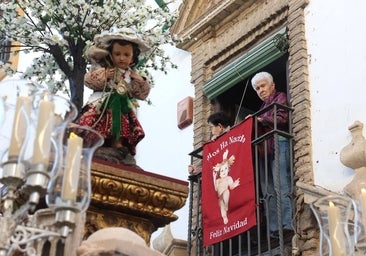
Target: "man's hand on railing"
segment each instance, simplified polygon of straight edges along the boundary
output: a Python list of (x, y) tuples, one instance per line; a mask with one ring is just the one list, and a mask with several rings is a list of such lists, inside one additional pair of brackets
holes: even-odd
[[(251, 117), (253, 117), (253, 115), (249, 114), (245, 117), (245, 120)], [(259, 117), (257, 119), (258, 122), (262, 122), (263, 120), (263, 118)]]
[(188, 165), (188, 171), (190, 175), (195, 175), (201, 173), (202, 169), (201, 171), (201, 168), (199, 168), (193, 165)]

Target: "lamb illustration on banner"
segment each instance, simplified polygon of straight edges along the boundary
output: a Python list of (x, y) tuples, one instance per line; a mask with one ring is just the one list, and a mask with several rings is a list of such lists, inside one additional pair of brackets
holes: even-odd
[[(228, 149), (223, 154), (223, 162), (216, 164), (213, 168), (213, 182), (215, 190), (218, 195), (219, 205), (224, 224), (228, 224), (228, 219), (227, 215), (230, 195), (230, 191), (240, 185), (240, 177), (234, 181), (232, 177), (228, 175), (230, 170), (230, 166), (234, 163), (235, 157), (233, 154), (230, 158), (227, 158), (228, 154)], [(220, 176), (217, 178), (218, 174)]]

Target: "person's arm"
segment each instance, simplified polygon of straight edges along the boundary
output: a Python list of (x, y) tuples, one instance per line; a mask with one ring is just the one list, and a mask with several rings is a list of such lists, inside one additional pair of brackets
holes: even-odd
[(102, 91), (106, 83), (106, 79), (108, 79), (108, 75), (105, 68), (99, 68), (92, 71), (86, 73), (84, 77), (84, 84), (89, 88), (96, 91)]
[(151, 87), (149, 83), (146, 78), (141, 76), (134, 71), (132, 69), (131, 73), (130, 78), (131, 76), (130, 91), (130, 95), (135, 98), (141, 100), (145, 100), (148, 96), (151, 89)]
[(201, 168), (197, 167), (193, 165), (188, 165), (188, 171), (190, 175), (194, 175), (200, 173), (202, 171)]
[(240, 178), (239, 178), (234, 181), (232, 178), (233, 177), (229, 177), (231, 178), (229, 187), (230, 189), (231, 190), (232, 190), (238, 186), (240, 185)]
[[(282, 108), (278, 108), (276, 113), (277, 123), (279, 125), (286, 125), (288, 122), (288, 111)], [(264, 115), (260, 117), (258, 117), (258, 121), (262, 123), (265, 126), (269, 126), (273, 127), (274, 123), (274, 118), (273, 111), (271, 110), (268, 115)], [(285, 93), (279, 93), (277, 97), (274, 99), (272, 103), (278, 103), (287, 106), (287, 98)]]
[(220, 177), (218, 180), (217, 177), (217, 173), (218, 175), (217, 171), (213, 171), (213, 182), (215, 191), (218, 191), (218, 186), (221, 184), (219, 184), (221, 180)]

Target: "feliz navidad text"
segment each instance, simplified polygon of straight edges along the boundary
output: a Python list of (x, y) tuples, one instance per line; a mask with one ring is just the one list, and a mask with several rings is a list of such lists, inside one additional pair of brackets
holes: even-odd
[(246, 216), (244, 219), (235, 221), (233, 224), (224, 226), (221, 228), (214, 231), (210, 231), (209, 235), (209, 239), (212, 240), (212, 239), (216, 239), (224, 235), (228, 234), (237, 230), (238, 229), (244, 228), (248, 223), (248, 219)]
[(243, 134), (236, 136), (232, 136), (228, 137), (228, 139), (221, 142), (216, 149), (208, 153), (206, 157), (207, 161), (208, 161), (213, 157), (214, 157), (219, 154), (219, 153), (230, 145), (236, 143), (240, 143), (244, 144), (246, 141), (245, 135)]

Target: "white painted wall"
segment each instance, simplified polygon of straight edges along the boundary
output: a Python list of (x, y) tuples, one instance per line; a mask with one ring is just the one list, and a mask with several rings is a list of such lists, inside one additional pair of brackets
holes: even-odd
[(366, 124), (366, 102), (365, 97), (366, 89), (366, 35), (364, 31), (366, 2), (362, 0), (311, 0), (306, 10), (306, 36), (308, 44), (309, 70), (309, 78), (311, 95), (312, 137), (314, 176), (315, 184), (340, 193), (344, 187), (352, 179), (354, 171), (344, 166), (340, 161), (340, 150), (351, 141), (351, 134), (347, 128), (357, 120)]

